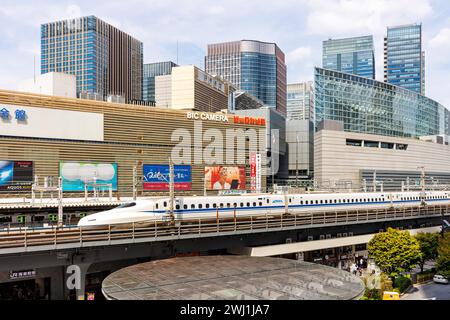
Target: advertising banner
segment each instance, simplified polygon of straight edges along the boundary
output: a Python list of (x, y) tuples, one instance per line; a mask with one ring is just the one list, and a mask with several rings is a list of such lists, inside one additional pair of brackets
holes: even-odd
[(98, 185), (105, 185), (101, 187), (97, 185), (97, 189), (109, 190), (107, 184), (112, 184), (112, 191), (117, 191), (117, 163), (105, 163), (83, 162), (71, 162), (61, 161), (59, 171), (62, 178), (63, 191), (69, 191), (73, 192), (78, 191), (84, 191), (85, 185), (87, 183), (88, 191), (92, 191), (94, 183)]
[(0, 191), (3, 192), (26, 191), (30, 191), (33, 181), (33, 161), (7, 161), (0, 161)]
[[(152, 191), (168, 191), (170, 178), (169, 177), (169, 165), (149, 164), (143, 164), (143, 190)], [(174, 165), (174, 190), (191, 190), (192, 183), (191, 180), (191, 165)]]
[(256, 191), (256, 152), (251, 152), (250, 155), (250, 191), (253, 193), (257, 192)]
[(261, 154), (255, 152), (251, 152), (250, 155), (250, 177), (251, 181), (250, 185), (250, 189), (252, 193), (261, 193)]
[(246, 190), (246, 184), (245, 167), (219, 166), (213, 167), (205, 167), (205, 188), (208, 190)]
[(262, 173), (261, 168), (261, 155), (262, 154), (258, 153), (256, 155), (256, 191), (257, 193), (261, 193), (262, 189), (262, 181), (261, 177)]

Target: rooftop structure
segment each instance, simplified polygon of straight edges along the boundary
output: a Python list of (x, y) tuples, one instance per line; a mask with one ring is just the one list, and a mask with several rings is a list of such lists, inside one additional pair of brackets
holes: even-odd
[(110, 300), (242, 300), (348, 300), (359, 298), (364, 292), (364, 285), (362, 280), (348, 272), (329, 267), (311, 263), (286, 259), (262, 257), (228, 256), (195, 256), (193, 257), (180, 257), (143, 263), (122, 269), (111, 274), (102, 282), (102, 291), (106, 298)]

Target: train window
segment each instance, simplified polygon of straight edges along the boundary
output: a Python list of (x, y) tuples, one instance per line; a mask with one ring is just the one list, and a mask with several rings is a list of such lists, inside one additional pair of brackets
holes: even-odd
[(253, 207), (256, 207), (256, 202), (253, 202)]
[(136, 205), (136, 203), (134, 202), (129, 202), (131, 203), (126, 203), (121, 205), (117, 207), (117, 209), (124, 208), (132, 207)]
[(289, 197), (289, 203), (293, 202), (292, 201), (291, 197), (290, 199)]
[(167, 207), (167, 202), (164, 202), (163, 205), (165, 207)]
[(185, 203), (184, 208), (185, 209), (189, 208), (188, 207)]
[(191, 204), (191, 209), (194, 209), (195, 208), (195, 204)]
[(269, 199), (266, 200), (267, 204), (269, 204)]
[(301, 199), (300, 204), (303, 205), (303, 201)]
[(325, 200), (325, 204), (329, 203), (328, 202), (328, 200)]
[(224, 204), (222, 203), (220, 203), (220, 208), (223, 208), (224, 206)]
[(180, 205), (176, 205), (176, 210), (179, 210), (180, 209)]
[(319, 203), (318, 200), (315, 200), (315, 203), (318, 204)]
[(243, 207), (245, 205), (242, 203), (240, 203), (240, 207)]
[(216, 208), (217, 207), (216, 203), (213, 203), (213, 208)]
[(208, 202), (205, 206), (207, 207), (205, 208), (209, 208), (210, 206)]
[(156, 203), (156, 209), (158, 209), (158, 203)]
[(202, 209), (202, 204), (199, 204), (198, 207), (200, 209)]
[(250, 207), (250, 203), (248, 201), (247, 206), (248, 207)]
[(237, 203), (234, 203), (233, 206), (235, 209), (237, 207)]
[(227, 203), (227, 208), (230, 208), (231, 206), (231, 204), (229, 203)]

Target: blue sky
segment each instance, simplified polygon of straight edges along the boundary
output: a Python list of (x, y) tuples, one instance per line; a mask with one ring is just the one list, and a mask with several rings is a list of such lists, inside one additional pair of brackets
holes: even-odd
[(285, 52), (288, 71), (288, 83), (312, 80), (314, 65), (321, 66), (322, 41), (327, 39), (372, 34), (375, 41), (376, 79), (383, 80), (383, 38), (387, 26), (422, 22), (423, 40), (426, 57), (426, 95), (450, 108), (450, 2), (446, 0), (265, 0), (215, 0), (112, 0), (108, 1), (64, 0), (60, 1), (0, 0), (0, 88), (16, 90), (21, 81), (33, 77), (33, 61), (36, 56), (36, 72), (40, 73), (40, 23), (93, 14), (144, 42), (144, 63), (177, 59), (176, 48), (179, 42), (178, 64), (194, 64), (202, 68), (207, 43), (212, 43), (244, 39), (253, 39), (276, 43)]

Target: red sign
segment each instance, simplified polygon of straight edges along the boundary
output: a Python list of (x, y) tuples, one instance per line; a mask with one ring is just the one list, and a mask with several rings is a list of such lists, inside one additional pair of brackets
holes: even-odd
[(259, 118), (244, 116), (246, 117), (236, 116), (235, 116), (233, 117), (235, 125), (236, 124), (241, 124), (258, 125), (265, 126), (266, 124), (265, 118)]
[[(146, 183), (144, 182), (143, 184), (144, 190), (152, 191), (156, 191), (169, 190), (169, 183), (162, 182), (160, 183), (153, 183), (155, 182), (150, 183)], [(178, 191), (185, 190), (183, 191), (190, 190), (191, 190), (191, 182), (187, 183), (181, 182), (183, 183), (174, 183), (174, 190)]]

